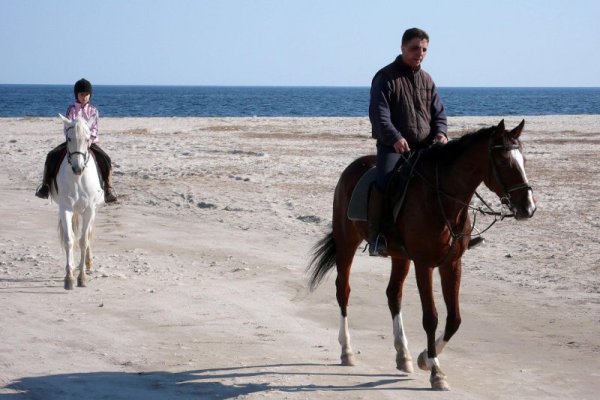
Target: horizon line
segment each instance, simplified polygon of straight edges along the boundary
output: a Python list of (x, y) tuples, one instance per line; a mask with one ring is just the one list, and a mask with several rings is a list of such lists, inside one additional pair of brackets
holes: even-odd
[[(216, 88), (333, 88), (358, 88), (370, 88), (370, 86), (350, 85), (250, 85), (230, 85), (208, 84), (94, 84), (94, 86), (101, 87), (186, 87), (195, 88), (199, 87)], [(476, 89), (478, 88), (493, 89), (599, 89), (600, 86), (519, 86), (499, 86), (495, 85), (489, 86), (478, 85), (474, 86), (467, 86), (449, 85), (447, 86), (438, 86), (438, 88)], [(0, 86), (72, 86), (70, 83), (0, 83)]]

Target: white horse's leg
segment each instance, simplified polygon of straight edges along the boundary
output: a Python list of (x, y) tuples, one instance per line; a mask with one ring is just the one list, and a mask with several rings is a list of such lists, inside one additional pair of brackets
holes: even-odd
[(80, 245), (81, 256), (79, 266), (79, 274), (77, 282), (79, 287), (85, 287), (87, 283), (86, 267), (85, 267), (88, 261), (88, 255), (90, 252), (90, 239), (93, 221), (94, 219), (94, 213), (92, 209), (88, 209), (81, 216), (83, 220), (81, 230), (81, 235), (79, 243)]
[(91, 245), (92, 239), (93, 226), (95, 219), (96, 213), (95, 206), (93, 206), (92, 212), (92, 216), (90, 222), (88, 232), (88, 243), (85, 262), (86, 264), (86, 271), (88, 274), (92, 272), (93, 264), (93, 258)]
[(64, 210), (60, 210), (59, 214), (61, 223), (62, 242), (66, 255), (66, 275), (64, 279), (64, 289), (68, 290), (72, 290), (74, 286), (74, 278), (72, 270), (73, 266), (73, 255), (74, 235), (72, 227), (72, 221), (73, 215), (71, 211)]
[(398, 370), (408, 373), (412, 373), (413, 371), (412, 357), (408, 349), (408, 342), (406, 337), (404, 331), (402, 316), (402, 312), (398, 312), (400, 313), (394, 317), (393, 322), (394, 345), (397, 352), (396, 357), (396, 362)]
[(88, 274), (92, 273), (93, 263), (93, 259), (91, 247), (91, 237), (88, 241), (88, 246), (85, 258), (86, 273)]
[(348, 325), (348, 321), (347, 317), (341, 316), (340, 321), (340, 327), (339, 331), (338, 340), (340, 344), (342, 349), (341, 358), (341, 364), (345, 366), (354, 366), (355, 364), (354, 354), (353, 353), (350, 342), (350, 337)]

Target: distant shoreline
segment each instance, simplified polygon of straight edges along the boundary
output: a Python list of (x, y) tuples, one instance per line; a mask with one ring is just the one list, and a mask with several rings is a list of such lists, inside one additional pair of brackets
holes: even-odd
[[(101, 117), (277, 117), (366, 117), (369, 109), (370, 91), (369, 87), (339, 87), (231, 86), (137, 86), (95, 85), (91, 102), (99, 109)], [(588, 115), (598, 113), (600, 109), (600, 88), (458, 88), (440, 87), (438, 91), (443, 101), (448, 116), (565, 115)], [(74, 99), (71, 85), (0, 85), (0, 117), (39, 116), (53, 116), (60, 112), (65, 112), (66, 108)]]
[[(134, 87), (143, 88), (246, 88), (250, 89), (255, 88), (266, 88), (270, 89), (274, 88), (291, 89), (289, 88), (310, 89), (369, 89), (369, 86), (359, 85), (264, 85), (185, 85), (155, 84), (95, 84), (94, 87), (109, 88), (115, 87), (120, 88)], [(510, 90), (517, 89), (561, 89), (596, 90), (600, 89), (600, 86), (438, 86), (439, 89), (495, 89), (500, 90), (505, 89)], [(20, 86), (57, 87), (72, 88), (72, 83), (0, 83), (0, 87), (5, 86)]]

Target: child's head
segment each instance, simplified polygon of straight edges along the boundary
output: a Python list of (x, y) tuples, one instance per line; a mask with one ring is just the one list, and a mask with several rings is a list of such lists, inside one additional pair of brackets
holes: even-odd
[(92, 93), (92, 84), (87, 79), (82, 78), (75, 83), (74, 88), (74, 94), (77, 101), (83, 105), (89, 103)]

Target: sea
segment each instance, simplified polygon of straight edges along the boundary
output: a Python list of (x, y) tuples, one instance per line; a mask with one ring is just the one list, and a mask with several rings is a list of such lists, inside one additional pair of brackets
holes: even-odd
[[(100, 116), (109, 117), (364, 117), (368, 115), (369, 87), (285, 87), (217, 86), (125, 86), (95, 85), (91, 103), (99, 109)], [(448, 116), (512, 116), (600, 114), (600, 88), (528, 88), (438, 87)], [(42, 85), (0, 84), (0, 117), (52, 117), (65, 112), (67, 107), (74, 99), (72, 85)]]

